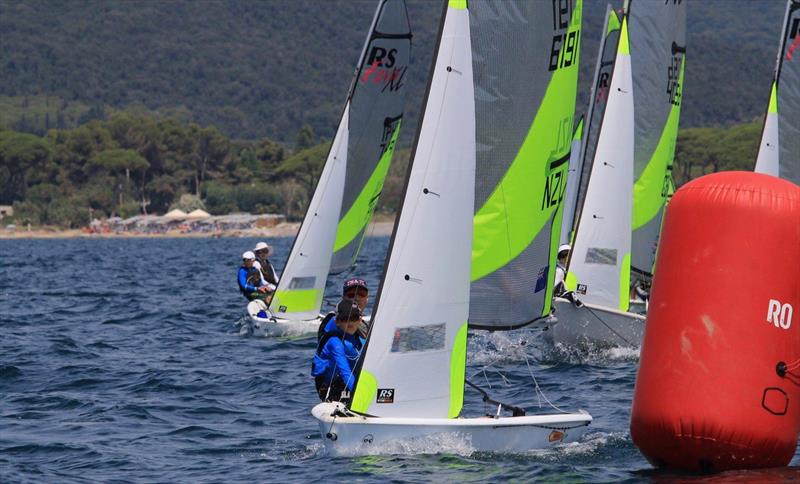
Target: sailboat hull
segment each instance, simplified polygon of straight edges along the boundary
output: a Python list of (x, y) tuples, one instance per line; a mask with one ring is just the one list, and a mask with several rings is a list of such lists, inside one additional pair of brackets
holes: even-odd
[(567, 299), (554, 298), (555, 315), (558, 322), (551, 327), (545, 334), (547, 339), (553, 342), (571, 346), (585, 344), (597, 346), (613, 346), (640, 347), (643, 339), (645, 324), (645, 316), (585, 303), (579, 307)]
[(291, 336), (300, 336), (312, 334), (316, 334), (323, 316), (321, 315), (315, 318), (306, 320), (301, 320), (278, 318), (270, 315), (269, 317), (258, 317), (259, 311), (267, 311), (267, 307), (263, 302), (255, 300), (248, 303), (246, 313), (240, 321), (240, 333), (256, 336), (270, 337)]
[(587, 413), (571, 413), (515, 417), (485, 418), (422, 418), (366, 417), (348, 412), (342, 403), (319, 403), (312, 410), (312, 414), (318, 421), (326, 449), (330, 455), (361, 455), (407, 453), (436, 453), (452, 451), (491, 452), (518, 453), (536, 449), (548, 448), (564, 443), (575, 442), (580, 438), (593, 418)]

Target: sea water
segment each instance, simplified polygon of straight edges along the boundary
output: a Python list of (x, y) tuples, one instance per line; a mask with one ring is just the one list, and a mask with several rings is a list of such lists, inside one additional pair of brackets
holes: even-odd
[[(470, 334), (467, 376), (498, 400), (525, 407), (529, 414), (557, 407), (568, 411), (587, 410), (595, 419), (580, 442), (519, 455), (479, 454), (458, 439), (435, 438), (378, 449), (380, 456), (329, 458), (309, 409), (319, 402), (309, 372), (315, 337), (274, 339), (242, 336), (236, 326), (247, 301), (237, 292), (236, 275), (242, 253), (261, 239), (233, 238), (184, 238), (180, 239), (92, 239), (0, 240), (0, 482), (176, 481), (207, 482), (261, 481), (302, 482), (325, 479), (355, 479), (363, 481), (460, 482), (497, 480), (577, 482), (674, 481), (678, 476), (653, 470), (630, 440), (629, 417), (639, 352), (628, 348), (581, 352), (545, 348), (536, 330)], [(353, 274), (368, 280), (372, 303), (381, 274), (388, 238), (368, 238)], [(794, 457), (792, 469), (730, 472), (710, 477), (679, 477), (688, 480), (736, 481), (797, 479), (799, 457)], [(472, 415), (495, 412), (493, 407), (485, 407), (478, 393), (467, 388), (465, 411)], [(292, 239), (267, 239), (273, 246), (273, 262), (281, 270)], [(324, 311), (334, 307), (344, 275), (329, 278)]]

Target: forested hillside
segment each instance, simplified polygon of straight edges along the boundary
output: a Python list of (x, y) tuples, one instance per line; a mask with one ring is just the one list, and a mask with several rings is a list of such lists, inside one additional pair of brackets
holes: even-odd
[[(48, 129), (74, 127), (89, 120), (103, 118), (117, 110), (174, 117), (182, 121), (215, 126), (228, 137), (239, 139), (271, 138), (288, 143), (303, 124), (310, 124), (318, 134), (329, 137), (333, 134), (350, 78), (376, 5), (372, 0), (189, 1), (110, 0), (105, 2), (19, 1), (0, 0), (0, 123), (20, 131), (43, 133)], [(729, 125), (753, 120), (763, 112), (777, 49), (777, 37), (785, 3), (781, 0), (689, 0), (689, 36), (682, 127)], [(400, 143), (407, 146), (413, 136), (441, 10), (441, 1), (407, 0), (414, 36), (407, 105), (409, 120)], [(586, 98), (606, 1), (585, 0), (582, 55), (582, 99)]]

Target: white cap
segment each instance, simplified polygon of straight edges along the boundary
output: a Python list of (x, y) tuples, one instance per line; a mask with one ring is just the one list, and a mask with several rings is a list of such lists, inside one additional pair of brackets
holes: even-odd
[(253, 264), (253, 267), (260, 270), (261, 268), (261, 264), (257, 261), (256, 260)]
[(245, 260), (255, 260), (255, 254), (251, 251), (247, 251), (242, 254), (242, 258)]
[(559, 254), (565, 251), (569, 251), (571, 250), (571, 246), (568, 244), (563, 244), (559, 246), (558, 251), (557, 253)]
[(265, 242), (258, 242), (255, 247), (254, 250), (257, 251), (265, 249), (269, 250), (270, 249), (269, 245)]

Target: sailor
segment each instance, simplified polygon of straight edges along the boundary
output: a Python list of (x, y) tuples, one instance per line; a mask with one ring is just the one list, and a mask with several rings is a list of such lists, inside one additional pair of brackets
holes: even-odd
[(254, 267), (255, 259), (255, 255), (251, 250), (243, 253), (242, 257), (243, 261), (242, 266), (238, 269), (237, 280), (240, 291), (249, 301), (257, 299), (264, 299), (267, 294), (267, 286), (262, 284), (262, 276), (260, 271)]
[[(342, 295), (343, 299), (349, 299), (354, 300), (359, 307), (361, 314), (363, 315), (368, 302), (369, 290), (366, 281), (360, 278), (350, 278), (344, 281), (342, 288)], [(322, 320), (317, 333), (319, 342), (329, 321), (335, 316), (336, 312), (329, 312)], [(362, 320), (359, 330), (359, 335), (362, 339), (366, 339), (369, 329), (369, 324)]]
[(566, 291), (565, 282), (567, 262), (571, 248), (570, 244), (562, 244), (558, 249), (557, 258), (557, 262), (555, 274), (554, 294), (557, 296), (562, 294)]
[(342, 401), (348, 399), (355, 386), (357, 377), (354, 372), (364, 342), (357, 334), (361, 319), (361, 311), (357, 303), (351, 299), (342, 299), (337, 306), (337, 310), (335, 316), (331, 318), (325, 328), (312, 361), (312, 375), (315, 379), (315, 385), (319, 396), (322, 401)]
[(254, 249), (255, 256), (261, 267), (261, 271), (266, 282), (276, 286), (278, 283), (278, 278), (275, 270), (268, 258), (270, 254), (271, 250), (270, 246), (265, 242), (258, 242)]

